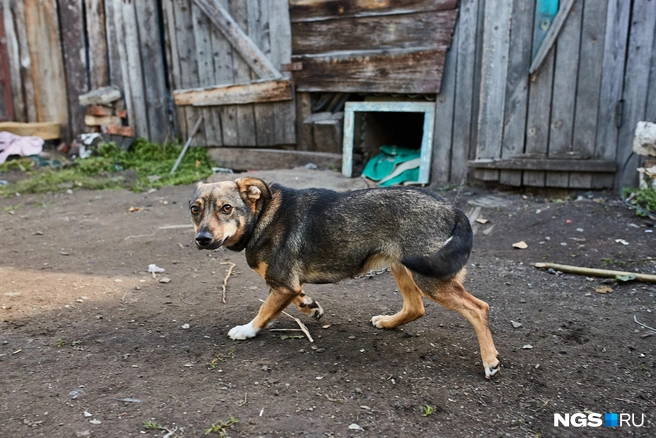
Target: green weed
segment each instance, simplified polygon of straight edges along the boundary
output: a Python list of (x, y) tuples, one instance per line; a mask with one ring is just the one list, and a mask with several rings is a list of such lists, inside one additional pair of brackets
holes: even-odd
[(640, 217), (648, 217), (648, 213), (652, 213), (656, 214), (656, 189), (650, 188), (643, 189), (627, 188), (623, 188), (623, 194), (625, 198), (630, 199), (629, 203), (641, 209), (636, 208), (636, 215)]
[(205, 431), (205, 435), (208, 435), (212, 433), (216, 434), (221, 438), (227, 437), (227, 430), (233, 428), (233, 425), (239, 423), (238, 419), (232, 416), (225, 422), (221, 421), (217, 424), (213, 424)]
[(427, 417), (435, 413), (436, 409), (434, 406), (429, 405), (426, 405), (422, 406), (422, 416)]

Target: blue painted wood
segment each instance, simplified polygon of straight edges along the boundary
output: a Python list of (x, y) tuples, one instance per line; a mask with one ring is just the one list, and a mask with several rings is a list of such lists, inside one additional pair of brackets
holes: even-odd
[(435, 111), (435, 102), (348, 102), (345, 104), (343, 153), (342, 160), (343, 164), (342, 169), (343, 176), (352, 177), (352, 165), (354, 132), (354, 112), (409, 112), (424, 113), (424, 119), (423, 132), (420, 153), (420, 166), (418, 184), (428, 184), (430, 177), (430, 171), (432, 151)]
[(556, 16), (559, 9), (559, 0), (536, 0), (535, 16), (533, 38), (533, 45), (532, 56), (534, 59), (552, 24), (554, 19)]

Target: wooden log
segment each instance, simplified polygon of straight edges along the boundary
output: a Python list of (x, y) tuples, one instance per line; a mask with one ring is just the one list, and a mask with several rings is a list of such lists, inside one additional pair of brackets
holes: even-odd
[(188, 105), (199, 106), (242, 104), (258, 102), (272, 102), (292, 99), (292, 95), (291, 82), (285, 78), (278, 80), (268, 80), (239, 84), (201, 88), (186, 90), (174, 90), (174, 104), (182, 106)]
[(221, 31), (234, 48), (238, 51), (244, 60), (256, 73), (261, 78), (278, 78), (282, 76), (280, 72), (244, 32), (240, 26), (225, 8), (220, 4), (218, 0), (194, 0)]
[[(300, 22), (292, 25), (292, 53), (297, 54), (316, 54), (325, 52), (374, 49), (429, 47), (446, 51), (451, 43), (451, 36), (453, 32), (458, 11), (454, 9), (438, 12), (423, 12), (412, 14), (373, 16), (361, 18), (347, 18), (335, 20)], [(330, 34), (330, 38), (325, 37)]]
[(293, 62), (302, 62), (303, 70), (293, 72), (297, 91), (320, 92), (378, 92), (401, 93), (435, 93), (439, 92), (445, 56), (445, 52), (432, 49), (399, 49), (399, 50), (340, 52), (310, 56), (293, 56)]
[(92, 89), (103, 87), (109, 85), (109, 80), (108, 49), (106, 35), (105, 12), (104, 0), (85, 0), (86, 10), (87, 35), (88, 40), (90, 83)]
[(53, 140), (61, 138), (61, 125), (56, 122), (33, 122), (29, 123), (15, 122), (0, 122), (0, 131), (6, 131), (21, 136), (34, 136), (39, 137), (45, 140)]
[(382, 1), (373, 2), (369, 1), (329, 0), (289, 0), (290, 22), (295, 23), (328, 20), (339, 18), (351, 18), (398, 14), (405, 14), (447, 10), (456, 8), (458, 0), (408, 0)]
[(645, 282), (656, 283), (656, 275), (624, 271), (590, 268), (567, 265), (552, 263), (535, 263), (534, 266), (540, 269), (550, 269), (558, 270), (563, 272), (576, 274), (580, 275), (606, 277), (615, 278), (619, 276), (626, 277), (635, 277), (635, 280)]
[(209, 148), (210, 157), (217, 163), (218, 166), (238, 170), (268, 170), (303, 166), (309, 163), (313, 163), (320, 168), (340, 168), (342, 160), (341, 154), (314, 152), (269, 149), (249, 148)]

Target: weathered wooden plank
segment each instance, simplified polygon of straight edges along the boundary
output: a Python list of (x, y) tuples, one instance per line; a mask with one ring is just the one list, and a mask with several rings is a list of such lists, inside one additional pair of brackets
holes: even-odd
[(162, 143), (167, 138), (168, 124), (168, 117), (167, 94), (165, 72), (165, 63), (161, 43), (161, 32), (157, 0), (140, 0), (135, 3), (139, 41), (139, 52), (141, 56), (141, 64), (144, 74), (144, 89), (149, 137), (151, 141)]
[[(254, 110), (253, 104), (237, 105), (236, 114), (237, 128), (240, 146), (257, 146)], [(224, 34), (231, 43), (234, 49), (240, 53), (233, 53), (233, 66), (234, 78), (236, 83), (243, 83), (250, 80), (251, 76), (249, 66), (250, 65), (241, 55), (241, 51), (230, 38), (230, 37)], [(241, 29), (248, 29), (246, 3), (239, 0), (229, 0), (229, 10), (232, 17), (226, 13), (234, 23), (234, 27)], [(262, 78), (280, 77), (282, 75), (269, 72)], [(243, 37), (248, 39), (249, 43), (255, 45), (244, 33)], [(262, 73), (252, 69), (260, 76)]]
[[(573, 140), (573, 150), (586, 157), (593, 157), (595, 153), (595, 148), (599, 107), (603, 58), (603, 36), (606, 30), (606, 16), (608, 8), (608, 2), (601, 2), (593, 0), (583, 0), (583, 15), (581, 37), (581, 47), (578, 74)], [(592, 176), (588, 174), (576, 173), (570, 173), (570, 187), (575, 188), (592, 188)]]
[(297, 91), (313, 92), (321, 91), (344, 92), (378, 92), (401, 93), (437, 93), (440, 88), (441, 76), (446, 52), (428, 49), (406, 50), (400, 50), (349, 52), (338, 52), (313, 56), (294, 56), (292, 60), (302, 62), (303, 70), (293, 72)]
[(113, 85), (122, 88), (123, 84), (122, 71), (120, 63), (120, 57), (118, 51), (118, 43), (116, 26), (115, 25), (116, 21), (114, 16), (115, 12), (114, 0), (104, 0), (105, 12), (105, 28), (107, 44), (107, 61), (109, 73), (109, 85)]
[[(531, 36), (533, 32), (533, 22), (535, 2), (522, 0), (513, 0), (513, 15), (510, 33), (510, 46), (513, 50), (509, 50), (507, 81), (506, 80), (504, 128), (501, 157), (505, 159), (515, 157), (523, 153), (524, 143), (526, 132), (526, 120), (528, 108), (528, 95), (529, 77), (526, 72), (531, 60)], [(522, 172), (518, 170), (504, 170), (500, 172), (499, 183), (514, 186), (521, 186), (522, 180)]]
[(477, 91), (477, 85), (474, 81), (476, 64), (476, 43), (478, 30), (476, 25), (479, 11), (479, 0), (462, 0), (460, 3), (458, 36), (454, 43), (454, 47), (457, 51), (457, 69), (455, 75), (455, 90), (453, 120), (453, 137), (451, 157), (451, 170), (450, 181), (460, 184), (466, 183), (468, 174), (467, 162), (472, 148), (471, 134), (473, 125), (476, 125), (478, 115), (473, 112), (472, 108), (474, 95)]
[[(86, 10), (86, 20), (88, 32), (87, 31), (89, 58), (90, 82), (91, 88), (99, 88), (109, 85), (108, 49), (106, 36), (104, 0), (85, 0)], [(136, 3), (140, 3), (144, 0), (142, 0)]]
[[(209, 18), (200, 8), (196, 3), (192, 2), (191, 7), (193, 22), (193, 27), (196, 55), (195, 57), (198, 69), (199, 85), (202, 87), (209, 87), (215, 85), (214, 78), (214, 60), (212, 53), (211, 28), (214, 27)], [(213, 108), (202, 108), (201, 112), (204, 118), (204, 124), (203, 128), (205, 135), (205, 141), (206, 145), (218, 146), (222, 145), (221, 124), (217, 123), (218, 111)], [(190, 104), (182, 104), (176, 99), (174, 94), (174, 103), (178, 106)]]
[(656, 25), (656, 1), (648, 0), (635, 0), (633, 7), (626, 68), (625, 73), (623, 99), (624, 99), (623, 122), (619, 132), (618, 145), (616, 160), (621, 171), (626, 163), (626, 172), (615, 180), (616, 188), (637, 184), (637, 174), (634, 170), (638, 167), (639, 157), (635, 156), (630, 158), (632, 151), (632, 144), (637, 122), (643, 120), (646, 114), (649, 82), (649, 76), (651, 68), (651, 56), (655, 39)]
[[(505, 89), (498, 84), (505, 84), (507, 76), (511, 18), (512, 14), (512, 0), (503, 0), (498, 2), (487, 2), (485, 6), (483, 53), (481, 80), (481, 100), (479, 114), (479, 126), (477, 158), (497, 158), (501, 156), (501, 151), (503, 135), (503, 116), (505, 108)], [(476, 177), (487, 181), (499, 179), (498, 170), (489, 171), (477, 172)]]
[[(191, 0), (174, 0), (175, 28), (175, 33), (177, 38), (178, 56), (180, 67), (180, 87), (185, 89), (199, 87), (198, 65), (196, 61), (195, 38), (193, 30), (194, 25), (193, 21), (191, 5)], [(202, 110), (194, 107), (188, 107), (184, 109), (186, 129), (185, 138), (190, 134), (190, 131), (202, 115)], [(201, 126), (197, 133), (192, 139), (191, 146), (206, 145), (205, 127)]]
[(502, 169), (525, 170), (544, 171), (567, 172), (571, 171), (590, 172), (597, 172), (606, 173), (615, 171), (617, 167), (616, 163), (612, 161), (592, 160), (552, 159), (534, 159), (517, 157), (510, 159), (482, 159), (469, 161), (468, 165), (473, 168), (492, 169)]
[[(222, 32), (226, 38), (239, 53), (248, 66), (254, 70), (260, 78), (277, 78), (282, 76), (280, 72), (244, 32), (242, 29), (245, 28), (240, 21), (244, 22), (247, 21), (246, 14), (246, 5), (241, 2), (236, 1), (230, 3), (230, 13), (222, 6), (218, 0), (193, 0), (198, 4), (205, 13), (209, 16), (212, 21)], [(233, 18), (236, 12), (243, 15), (243, 18)]]
[[(176, 33), (175, 28), (175, 14), (173, 2), (162, 2), (163, 21), (165, 29), (164, 39), (165, 41), (165, 52), (167, 64), (169, 86), (173, 89), (181, 87), (180, 82), (181, 73), (180, 68)], [(176, 134), (181, 134), (186, 135), (187, 130), (184, 109), (174, 105), (173, 117), (174, 129)]]
[[(484, 42), (484, 33), (483, 33), (485, 18), (485, 6), (486, 0), (478, 0), (478, 16), (476, 20), (476, 42), (474, 47), (475, 55), (474, 84), (475, 90), (472, 101), (472, 123), (470, 131), (471, 139), (471, 145), (469, 149), (469, 159), (472, 160), (476, 158), (478, 139), (478, 118), (480, 106), (481, 94), (480, 96), (481, 84), (482, 66)], [(470, 170), (468, 174), (468, 180), (473, 180), (475, 176), (475, 170)]]
[[(551, 103), (553, 79), (554, 52), (550, 51), (545, 60), (540, 70), (531, 76), (529, 86), (529, 100), (525, 149), (525, 153), (530, 156), (537, 157), (546, 157), (548, 144), (551, 109)], [(524, 171), (522, 178), (523, 185), (530, 186), (543, 187), (545, 183), (545, 175), (543, 171)]]
[(3, 0), (2, 4), (3, 8), (3, 16), (7, 47), (8, 65), (9, 74), (11, 81), (11, 90), (13, 102), (13, 110), (14, 118), (21, 123), (27, 121), (26, 106), (21, 84), (21, 63), (17, 32), (14, 24), (15, 4), (16, 0)]
[[(216, 26), (212, 26), (210, 30), (213, 51), (215, 84), (227, 84), (234, 83), (234, 74), (232, 66), (233, 50), (231, 45)], [(222, 144), (228, 146), (239, 146), (239, 141), (237, 123), (237, 106), (220, 106), (211, 112), (211, 118), (219, 114), (222, 133)], [(225, 9), (229, 8), (227, 0), (221, 0), (221, 4)]]
[(649, 90), (647, 100), (647, 106), (646, 111), (645, 120), (656, 121), (656, 43), (654, 43), (652, 48), (651, 61), (651, 70), (650, 77)]
[[(247, 12), (248, 34), (251, 39), (260, 49), (264, 55), (270, 58), (271, 49), (270, 40), (270, 27), (269, 6), (265, 0), (247, 0)], [(254, 105), (254, 110), (256, 137), (256, 142), (258, 146), (269, 146), (275, 144), (275, 122), (273, 105), (268, 103)], [(251, 72), (251, 80), (257, 80), (257, 76), (255, 72)]]
[(127, 65), (127, 75), (128, 81), (124, 81), (124, 90), (129, 88), (132, 112), (126, 96), (126, 103), (130, 117), (129, 122), (138, 137), (148, 138), (150, 137), (147, 113), (146, 96), (144, 84), (144, 72), (142, 68), (138, 30), (138, 22), (134, 2), (119, 2), (121, 6), (120, 11), (123, 22), (123, 36)]
[(446, 51), (450, 44), (458, 12), (453, 9), (439, 12), (424, 12), (412, 14), (381, 16), (295, 23), (291, 26), (292, 36), (292, 54), (316, 54), (326, 52), (355, 50), (423, 47), (429, 47)]
[(5, 31), (3, 8), (1, 3), (0, 5), (0, 57), (3, 61), (0, 65), (0, 121), (7, 120), (14, 120), (11, 78), (9, 71), (9, 57), (7, 47), (7, 37)]
[(82, 0), (72, 0), (66, 3), (65, 10), (60, 10), (61, 39), (66, 77), (66, 86), (68, 107), (70, 123), (66, 130), (68, 139), (72, 139), (84, 131), (84, 123), (85, 109), (79, 102), (78, 96), (88, 92), (90, 86), (87, 74), (87, 64), (85, 56), (81, 56), (86, 51), (85, 40), (83, 5)]
[(31, 57), (30, 47), (26, 19), (26, 9), (25, 2), (17, 0), (12, 4), (15, 26), (15, 30), (17, 35), (20, 57), (21, 72), (20, 73), (20, 81), (23, 87), (25, 98), (25, 106), (27, 117), (26, 122), (36, 122), (38, 119), (36, 104), (36, 98), (35, 85), (32, 78), (32, 73), (33, 65)]
[[(606, 17), (606, 29), (604, 41), (604, 51), (602, 69), (601, 85), (597, 131), (596, 149), (594, 155), (594, 159), (614, 160), (616, 159), (620, 120), (617, 120), (616, 112), (622, 98), (628, 34), (630, 19), (631, 3), (623, 0), (609, 0), (608, 5), (608, 11)], [(614, 177), (604, 176), (593, 176), (593, 188), (599, 188), (612, 187)]]
[(51, 121), (57, 121), (65, 128), (68, 123), (68, 114), (65, 79), (62, 52), (59, 36), (59, 25), (56, 0), (46, 0), (42, 2), (25, 2), (27, 34), (29, 44), (30, 56), (32, 63), (31, 74), (35, 92), (37, 119), (42, 122)]
[(297, 150), (304, 151), (312, 150), (313, 138), (312, 125), (304, 123), (305, 118), (310, 116), (312, 114), (311, 107), (311, 97), (310, 93), (301, 92), (296, 94), (296, 114)]
[(174, 90), (174, 97), (175, 103), (182, 106), (186, 105), (203, 106), (218, 105), (243, 104), (257, 102), (271, 102), (283, 100), (292, 100), (292, 93), (291, 82), (286, 79), (278, 80), (266, 80), (249, 82), (244, 84), (237, 84), (221, 86), (215, 86), (186, 90)]
[(374, 2), (368, 1), (334, 0), (289, 0), (289, 6), (290, 18), (292, 23), (327, 20), (338, 18), (365, 17), (376, 15), (391, 15), (421, 12), (439, 11), (453, 9), (457, 6), (457, 0), (412, 0), (378, 1)]
[[(453, 34), (453, 45), (446, 55), (440, 90), (436, 96), (435, 109), (435, 135), (433, 139), (433, 154), (431, 164), (431, 185), (441, 185), (451, 181), (456, 181), (451, 175), (451, 171), (454, 160), (452, 156), (454, 149), (453, 135), (454, 127), (453, 123), (455, 107), (456, 83), (457, 65), (460, 56), (466, 56), (460, 50), (460, 38), (462, 33), (467, 31), (459, 24)], [(460, 24), (464, 17), (460, 14)], [(465, 10), (464, 6), (461, 11)]]
[(570, 13), (571, 8), (576, 0), (563, 0), (563, 3), (561, 4), (557, 14), (538, 50), (530, 67), (529, 72), (531, 74), (535, 73), (546, 58), (547, 54), (556, 42), (561, 31)]
[[(281, 64), (286, 64), (291, 62), (292, 51), (291, 46), (291, 27), (288, 12), (288, 5), (287, 0), (271, 0), (267, 2), (269, 6), (271, 61), (275, 66), (279, 68)], [(297, 142), (295, 126), (296, 122), (296, 115), (294, 102), (280, 102), (272, 104), (274, 119), (274, 138), (273, 140), (275, 144), (294, 144)], [(291, 78), (291, 72), (286, 72), (282, 75), (287, 78)]]
[(251, 148), (209, 148), (210, 156), (219, 166), (239, 170), (266, 170), (297, 167), (312, 163), (321, 168), (338, 168), (341, 164), (342, 158), (340, 154), (300, 151)]
[(0, 131), (7, 131), (22, 136), (35, 136), (40, 137), (45, 140), (53, 140), (61, 138), (61, 126), (59, 122), (35, 122), (31, 123), (13, 122), (0, 122)]
[[(582, 3), (578, 3), (569, 9), (569, 13), (563, 20), (562, 8), (554, 23), (554, 27), (559, 21), (563, 21), (556, 45), (556, 59), (554, 69), (553, 91), (551, 106), (551, 118), (548, 151), (548, 158), (566, 158), (572, 155), (573, 127), (575, 115), (575, 100), (577, 85), (582, 13)], [(552, 187), (567, 187), (570, 174), (564, 173), (552, 174), (547, 175), (546, 185)], [(543, 43), (548, 44), (549, 34)], [(557, 178), (565, 178), (558, 182)]]
[(342, 150), (343, 130), (342, 120), (333, 120), (324, 120), (313, 123), (313, 140), (314, 144), (313, 151), (339, 154)]
[(123, 92), (129, 124), (133, 127), (135, 126), (135, 108), (133, 104), (133, 98), (131, 88), (129, 85), (130, 74), (129, 76), (129, 65), (126, 45), (126, 41), (124, 29), (124, 19), (123, 4), (122, 0), (113, 0), (113, 8), (114, 26), (116, 38), (118, 61), (121, 71), (122, 82), (119, 86)]

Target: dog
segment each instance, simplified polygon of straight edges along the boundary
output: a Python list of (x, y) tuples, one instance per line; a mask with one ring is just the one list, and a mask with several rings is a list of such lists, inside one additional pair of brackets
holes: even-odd
[(303, 284), (333, 283), (376, 269), (389, 266), (403, 299), (403, 307), (396, 315), (376, 315), (370, 320), (375, 327), (390, 329), (410, 322), (424, 315), (423, 296), (463, 315), (473, 326), (477, 335), (486, 378), (490, 378), (499, 371), (500, 365), (488, 323), (489, 305), (469, 294), (463, 286), (465, 267), (473, 245), (473, 235), (470, 223), (465, 214), (432, 192), (414, 187), (373, 188), (344, 192), (321, 189), (297, 190), (247, 177), (231, 181), (198, 184), (189, 203), (190, 212), (195, 231), (195, 244), (199, 249), (212, 250), (222, 246), (233, 251), (244, 251), (248, 265), (264, 278), (271, 291), (253, 321), (230, 329), (228, 336), (234, 340), (251, 338), (273, 321), (292, 302), (305, 314), (318, 318), (324, 314), (320, 304), (303, 292)]

